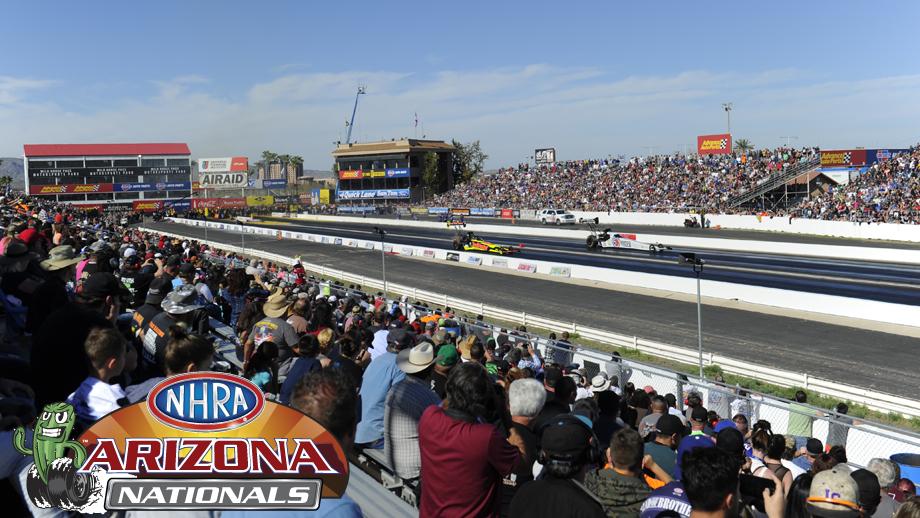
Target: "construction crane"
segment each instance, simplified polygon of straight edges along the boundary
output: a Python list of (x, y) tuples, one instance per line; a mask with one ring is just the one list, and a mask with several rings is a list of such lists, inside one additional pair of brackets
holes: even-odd
[(348, 128), (346, 140), (346, 144), (350, 144), (350, 142), (355, 116), (359, 98), (360, 95), (366, 94), (366, 86), (358, 86), (354, 105), (353, 110), (350, 121), (346, 123)]

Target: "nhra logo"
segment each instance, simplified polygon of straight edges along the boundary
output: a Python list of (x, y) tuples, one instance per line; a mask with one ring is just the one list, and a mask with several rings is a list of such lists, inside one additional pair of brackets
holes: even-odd
[(167, 184), (165, 183), (156, 183), (155, 186), (156, 190), (161, 191), (162, 191), (166, 190), (167, 186)]
[(68, 440), (73, 424), (73, 406), (62, 402), (46, 405), (42, 420), (37, 423), (33, 448), (27, 449), (21, 427), (14, 438), (14, 447), (23, 454), (33, 454), (35, 461), (27, 486), (30, 500), (40, 508), (56, 507), (90, 514), (121, 510), (238, 509), (288, 509), (317, 510), (322, 498), (341, 498), (347, 486), (349, 465), (341, 446), (325, 428), (297, 410), (265, 399), (263, 393), (247, 379), (228, 374), (196, 371), (165, 379), (153, 388), (145, 401), (124, 407), (97, 421), (76, 440)]

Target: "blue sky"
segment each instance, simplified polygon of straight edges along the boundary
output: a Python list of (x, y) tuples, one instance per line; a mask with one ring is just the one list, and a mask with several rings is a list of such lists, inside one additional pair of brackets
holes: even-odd
[(748, 3), (740, 2), (283, 2), (22, 2), (5, 8), (4, 51), (0, 53), (0, 156), (17, 156), (26, 142), (186, 141), (196, 156), (257, 155), (264, 149), (303, 155), (308, 168), (327, 169), (333, 142), (343, 139), (356, 85), (366, 83), (369, 94), (361, 99), (354, 135), (359, 141), (415, 135), (413, 113), (419, 113), (419, 133), (434, 138), (480, 139), (493, 167), (520, 162), (537, 147), (554, 146), (562, 159), (669, 152), (693, 146), (696, 134), (722, 132), (726, 124), (721, 102), (733, 101), (733, 133), (766, 148), (780, 144), (780, 136), (793, 135), (795, 145), (894, 147), (920, 142), (920, 39), (916, 35), (920, 1), (878, 3), (841, 1)]

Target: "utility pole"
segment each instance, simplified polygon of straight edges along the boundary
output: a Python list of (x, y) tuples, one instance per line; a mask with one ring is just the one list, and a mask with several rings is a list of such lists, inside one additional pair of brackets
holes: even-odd
[(723, 103), (722, 106), (727, 115), (727, 133), (731, 134), (731, 122), (730, 115), (733, 108), (733, 102), (729, 102), (727, 103)]

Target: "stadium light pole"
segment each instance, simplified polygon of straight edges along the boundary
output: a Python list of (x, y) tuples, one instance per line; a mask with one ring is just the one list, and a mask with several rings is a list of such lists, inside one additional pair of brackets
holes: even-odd
[(697, 310), (698, 344), (699, 376), (702, 380), (704, 376), (703, 367), (703, 345), (701, 315), (701, 282), (700, 278), (704, 265), (704, 261), (694, 253), (679, 253), (678, 263), (685, 266), (691, 266), (696, 276), (697, 283)]
[(385, 241), (386, 231), (379, 227), (375, 226), (373, 231), (378, 234), (381, 242), (381, 250), (382, 272), (383, 289), (384, 293), (384, 298), (386, 299), (388, 292), (388, 287), (386, 277), (386, 264), (385, 257), (386, 259), (385, 248)]
[(786, 141), (786, 148), (789, 148), (791, 139), (792, 140), (798, 140), (799, 136), (781, 136), (778, 138), (787, 140)]
[(722, 106), (727, 115), (727, 133), (731, 133), (730, 115), (733, 108), (733, 102), (729, 102), (727, 103), (723, 103)]

